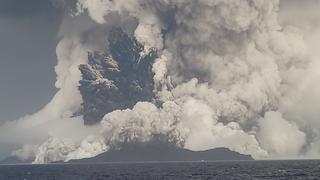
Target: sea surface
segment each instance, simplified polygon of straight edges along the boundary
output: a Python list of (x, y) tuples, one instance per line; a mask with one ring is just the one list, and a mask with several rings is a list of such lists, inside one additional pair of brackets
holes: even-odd
[(301, 161), (239, 161), (217, 162), (179, 162), (157, 163), (119, 163), (97, 164), (62, 164), (40, 165), (0, 165), (0, 180), (98, 180), (111, 179), (120, 180), (124, 179), (151, 180), (155, 179), (156, 180), (168, 179), (177, 180), (200, 180), (204, 179), (231, 180), (270, 179), (275, 180), (279, 179), (283, 180), (292, 179), (320, 179), (320, 161), (316, 160), (305, 160)]

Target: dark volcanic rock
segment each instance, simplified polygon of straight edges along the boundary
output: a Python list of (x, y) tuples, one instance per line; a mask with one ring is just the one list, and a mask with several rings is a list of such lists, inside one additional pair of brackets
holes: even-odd
[(83, 100), (82, 109), (77, 115), (83, 115), (85, 124), (93, 124), (99, 122), (105, 114), (114, 110), (119, 109), (131, 108), (139, 101), (152, 101), (154, 96), (153, 91), (154, 84), (153, 79), (152, 65), (157, 56), (156, 50), (151, 48), (148, 52), (144, 52), (144, 47), (134, 37), (130, 37), (120, 29), (113, 29), (108, 39), (109, 45), (109, 52), (92, 52), (88, 53), (88, 64), (83, 64), (79, 66), (82, 76), (79, 88)]
[(73, 160), (69, 163), (86, 163), (109, 162), (135, 162), (168, 161), (203, 161), (226, 160), (254, 160), (250, 155), (243, 155), (239, 153), (230, 150), (226, 148), (219, 148), (203, 151), (192, 151), (178, 147), (173, 144), (167, 143), (157, 142), (153, 142), (155, 141), (147, 143), (131, 143), (123, 146), (119, 149), (112, 149), (104, 153), (92, 158), (77, 160)]

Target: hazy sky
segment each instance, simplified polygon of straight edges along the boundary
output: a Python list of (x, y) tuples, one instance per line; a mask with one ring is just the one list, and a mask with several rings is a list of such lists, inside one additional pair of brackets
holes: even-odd
[(42, 108), (52, 97), (56, 90), (54, 86), (55, 79), (54, 66), (56, 63), (55, 48), (58, 40), (56, 36), (59, 26), (61, 20), (61, 16), (59, 10), (53, 7), (49, 0), (0, 0), (0, 121), (14, 120), (24, 115), (32, 113)]

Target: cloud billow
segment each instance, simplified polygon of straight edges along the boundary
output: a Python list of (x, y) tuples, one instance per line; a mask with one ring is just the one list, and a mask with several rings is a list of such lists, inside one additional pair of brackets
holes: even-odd
[[(310, 53), (308, 43), (304, 38), (304, 34), (296, 27), (280, 24), (278, 21), (279, 1), (245, 0), (238, 1), (204, 0), (199, 1), (187, 0), (160, 0), (155, 3), (147, 0), (117, 1), (87, 0), (78, 0), (74, 17), (66, 20), (72, 22), (64, 24), (62, 38), (57, 47), (58, 63), (56, 67), (57, 79), (56, 86), (60, 90), (50, 103), (41, 111), (29, 117), (5, 126), (12, 128), (42, 128), (50, 132), (50, 138), (42, 144), (45, 138), (38, 138), (39, 149), (35, 163), (46, 163), (51, 161), (76, 159), (93, 156), (106, 151), (113, 146), (131, 141), (144, 142), (151, 140), (153, 136), (160, 134), (167, 137), (168, 141), (174, 142), (178, 145), (191, 150), (202, 150), (219, 147), (225, 147), (244, 154), (250, 154), (257, 159), (272, 158), (287, 158), (306, 157), (319, 153), (318, 130), (311, 127), (316, 123), (302, 118), (301, 113), (293, 110), (292, 105), (301, 94), (293, 90), (303, 84), (303, 78), (312, 72), (311, 66), (316, 60)], [(113, 28), (120, 28), (143, 45), (140, 54), (146, 54), (151, 47), (157, 49), (157, 55), (152, 66), (152, 73), (148, 73), (152, 86), (152, 97), (144, 99), (137, 98), (133, 105), (113, 109), (101, 115), (101, 121), (91, 127), (83, 125), (82, 116), (73, 117), (74, 113), (81, 109), (86, 100), (78, 88), (84, 73), (79, 71), (79, 65), (88, 63), (87, 52), (100, 51), (110, 51), (110, 47), (104, 43)], [(70, 135), (67, 128), (56, 129), (69, 123), (69, 128), (82, 132)], [(85, 25), (72, 31), (67, 31), (77, 22)], [(101, 76), (101, 80), (117, 82), (109, 75)], [(47, 127), (51, 122), (54, 126)]]

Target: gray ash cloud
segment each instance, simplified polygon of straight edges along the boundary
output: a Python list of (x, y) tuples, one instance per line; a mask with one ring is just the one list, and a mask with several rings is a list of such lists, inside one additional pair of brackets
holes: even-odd
[[(157, 4), (147, 0), (125, 0), (109, 1), (77, 0), (77, 10), (70, 19), (65, 20), (61, 29), (61, 39), (57, 47), (56, 86), (59, 90), (50, 103), (41, 111), (33, 115), (0, 127), (1, 139), (20, 142), (22, 138), (31, 138), (25, 144), (34, 142), (38, 147), (34, 163), (46, 163), (59, 160), (64, 161), (92, 157), (107, 151), (115, 145), (131, 142), (147, 143), (156, 135), (162, 135), (184, 148), (195, 151), (200, 151), (218, 147), (225, 147), (243, 154), (249, 154), (258, 159), (271, 158), (291, 158), (319, 156), (320, 149), (318, 111), (319, 97), (314, 96), (319, 88), (314, 86), (319, 79), (319, 53), (312, 47), (318, 47), (318, 39), (316, 35), (309, 36), (313, 41), (306, 41), (306, 31), (279, 23), (279, 1), (248, 0), (234, 1), (208, 0), (199, 1), (189, 0), (159, 0)], [(130, 36), (118, 32), (108, 33), (113, 27), (122, 27)], [(85, 124), (96, 124), (91, 126), (83, 125), (82, 116), (69, 117), (81, 108)], [(147, 47), (156, 47), (157, 53), (151, 48), (148, 54)], [(38, 135), (30, 137), (30, 131)], [(88, 63), (87, 51), (91, 52)], [(105, 42), (110, 43), (104, 48)], [(161, 101), (161, 107), (156, 103)]]
[(104, 115), (117, 109), (121, 109), (132, 108), (138, 101), (151, 101), (154, 97), (153, 89), (154, 85), (153, 78), (152, 65), (157, 56), (156, 50), (151, 48), (145, 54), (143, 45), (138, 42), (134, 37), (131, 37), (119, 28), (114, 28), (111, 32), (108, 39), (109, 45), (109, 50), (105, 52), (96, 51), (88, 53), (88, 64), (82, 64), (79, 66), (82, 76), (79, 88), (83, 100), (82, 109), (79, 113), (84, 116), (84, 120), (85, 124), (93, 124), (101, 121)]

